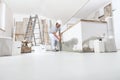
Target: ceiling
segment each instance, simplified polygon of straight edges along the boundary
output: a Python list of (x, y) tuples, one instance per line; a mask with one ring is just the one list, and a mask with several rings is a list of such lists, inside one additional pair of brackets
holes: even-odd
[(7, 4), (11, 7), (14, 13), (19, 14), (36, 14), (36, 13), (41, 15), (44, 16), (51, 18), (58, 19), (62, 19), (63, 23), (64, 22), (77, 12), (83, 4), (87, 1), (89, 0), (5, 0)]
[(108, 1), (111, 1), (109, 0), (5, 0), (8, 5), (9, 5), (12, 10), (13, 10), (14, 14), (29, 14), (27, 15), (34, 14), (40, 14), (41, 16), (45, 16), (49, 18), (57, 19), (61, 19), (65, 24), (70, 18), (75, 17), (80, 18), (85, 16), (92, 12), (93, 11), (97, 8), (101, 6), (104, 3)]

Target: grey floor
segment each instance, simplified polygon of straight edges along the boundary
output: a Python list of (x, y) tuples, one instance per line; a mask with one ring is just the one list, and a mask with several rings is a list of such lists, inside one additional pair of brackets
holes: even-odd
[(40, 47), (35, 47), (35, 51), (33, 53), (20, 55), (16, 56), (8, 57), (0, 57), (0, 80), (120, 80), (120, 56), (119, 52), (115, 53), (81, 53), (63, 52), (56, 52), (58, 53), (52, 52), (47, 52), (43, 50), (40, 49)]

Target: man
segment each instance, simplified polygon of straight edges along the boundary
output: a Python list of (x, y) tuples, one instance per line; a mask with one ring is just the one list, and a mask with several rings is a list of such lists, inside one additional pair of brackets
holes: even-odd
[(49, 35), (51, 42), (52, 50), (55, 51), (60, 51), (57, 49), (57, 45), (60, 40), (61, 42), (61, 38), (59, 34), (58, 36), (57, 33), (60, 29), (62, 23), (60, 22), (62, 21), (57, 21), (55, 26), (50, 29)]

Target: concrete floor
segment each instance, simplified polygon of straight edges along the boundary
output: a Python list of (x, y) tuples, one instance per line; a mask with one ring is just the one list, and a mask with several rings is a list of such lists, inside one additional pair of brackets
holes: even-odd
[(52, 52), (45, 52), (45, 51), (40, 49), (40, 47), (36, 47), (35, 50), (35, 52), (29, 54), (25, 54), (16, 56), (8, 57), (1, 57), (0, 60), (0, 80), (120, 80), (120, 56), (119, 52), (115, 53), (93, 53), (80, 53), (62, 52), (56, 52), (58, 53)]

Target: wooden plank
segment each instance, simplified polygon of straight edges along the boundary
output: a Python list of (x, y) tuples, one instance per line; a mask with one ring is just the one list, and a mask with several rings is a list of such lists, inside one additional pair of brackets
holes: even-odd
[(82, 19), (79, 21), (91, 22), (103, 23), (108, 23), (106, 21), (102, 21), (94, 20), (88, 20)]

